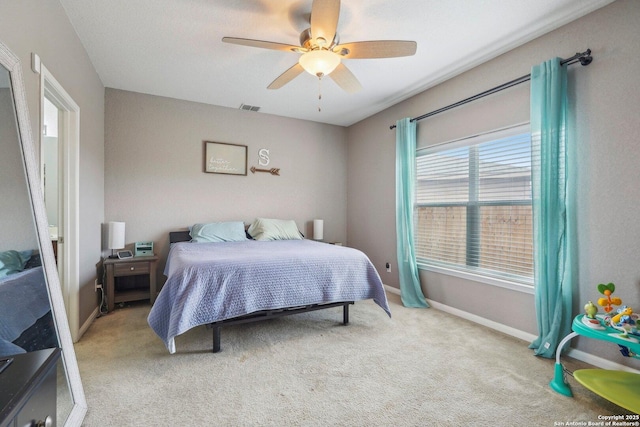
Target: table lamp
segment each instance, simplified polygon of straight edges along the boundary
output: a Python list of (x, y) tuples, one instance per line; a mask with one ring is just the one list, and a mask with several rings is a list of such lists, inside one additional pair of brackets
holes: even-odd
[(313, 222), (313, 239), (316, 240), (323, 240), (323, 220), (321, 219), (315, 219)]
[(114, 221), (108, 223), (108, 249), (112, 249), (112, 253), (108, 258), (118, 258), (114, 251), (118, 249), (123, 249), (125, 246), (125, 222), (112, 222)]

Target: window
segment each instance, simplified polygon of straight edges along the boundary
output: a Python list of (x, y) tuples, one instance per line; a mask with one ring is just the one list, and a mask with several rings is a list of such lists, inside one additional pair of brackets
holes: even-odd
[(440, 268), (529, 285), (533, 284), (533, 241), (531, 185), (531, 138), (528, 125), (498, 131), (418, 150), (417, 157), (415, 220), (415, 234), (416, 256), (419, 266)]

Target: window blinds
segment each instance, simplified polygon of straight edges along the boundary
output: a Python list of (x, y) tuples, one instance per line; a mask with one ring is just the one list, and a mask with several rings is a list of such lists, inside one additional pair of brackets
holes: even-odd
[(533, 260), (531, 190), (531, 139), (527, 125), (481, 135), (421, 150), (417, 152), (415, 222), (415, 232), (416, 256), (420, 264), (445, 266), (450, 268), (527, 283), (532, 283)]

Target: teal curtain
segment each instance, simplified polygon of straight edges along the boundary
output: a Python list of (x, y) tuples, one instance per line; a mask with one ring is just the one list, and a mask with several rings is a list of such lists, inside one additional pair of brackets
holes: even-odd
[(531, 83), (532, 184), (533, 214), (535, 304), (539, 335), (530, 346), (535, 355), (552, 358), (561, 339), (571, 332), (574, 254), (572, 229), (573, 225), (572, 178), (569, 170), (576, 162), (567, 156), (572, 154), (567, 133), (567, 78), (566, 67), (561, 66), (559, 57), (532, 67)]
[(413, 204), (415, 194), (416, 164), (416, 123), (407, 118), (396, 122), (396, 223), (398, 268), (400, 284), (401, 298), (403, 305), (407, 307), (429, 307), (421, 289), (416, 261), (414, 245)]

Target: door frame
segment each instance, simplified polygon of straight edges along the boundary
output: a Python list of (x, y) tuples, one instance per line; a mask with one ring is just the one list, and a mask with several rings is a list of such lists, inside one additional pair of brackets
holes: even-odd
[(39, 140), (42, 145), (44, 109), (44, 100), (45, 96), (59, 108), (60, 112), (59, 123), (62, 124), (58, 139), (60, 159), (59, 160), (61, 177), (59, 191), (63, 194), (59, 209), (64, 212), (63, 218), (57, 219), (62, 225), (62, 235), (63, 241), (57, 249), (61, 252), (63, 276), (61, 282), (61, 286), (73, 343), (79, 340), (79, 188), (79, 154), (80, 132), (80, 108), (62, 86), (42, 63), (40, 65), (40, 125)]

